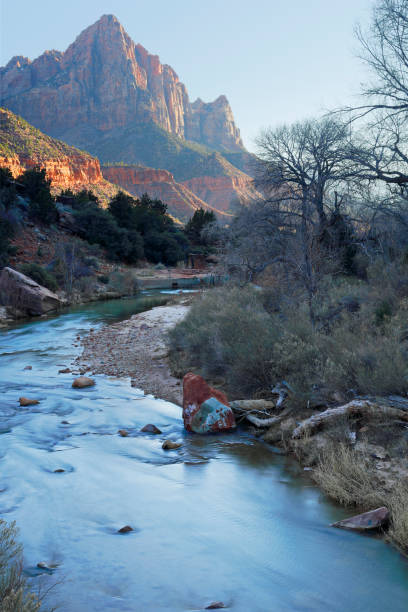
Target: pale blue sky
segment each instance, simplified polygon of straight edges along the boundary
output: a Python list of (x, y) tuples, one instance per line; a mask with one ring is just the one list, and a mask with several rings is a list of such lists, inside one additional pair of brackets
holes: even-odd
[(191, 100), (199, 96), (205, 101), (211, 101), (221, 94), (227, 96), (246, 145), (250, 150), (261, 128), (316, 115), (328, 108), (356, 101), (359, 85), (366, 77), (361, 61), (356, 58), (358, 47), (352, 31), (357, 22), (369, 23), (373, 0), (209, 0), (157, 0), (151, 1), (121, 0), (0, 0), (0, 65), (5, 65), (13, 55), (23, 55), (33, 59), (47, 49), (64, 50), (82, 30), (107, 12), (115, 14), (131, 37), (174, 68), (187, 87)]

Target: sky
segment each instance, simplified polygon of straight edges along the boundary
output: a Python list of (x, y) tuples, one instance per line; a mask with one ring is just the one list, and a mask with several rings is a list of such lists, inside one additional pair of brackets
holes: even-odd
[(159, 55), (162, 62), (172, 66), (186, 86), (192, 101), (199, 97), (208, 103), (223, 93), (229, 99), (235, 119), (247, 148), (254, 151), (256, 138), (262, 129), (316, 116), (332, 108), (358, 102), (359, 85), (368, 78), (364, 65), (358, 57), (359, 48), (354, 32), (355, 24), (369, 25), (373, 0), (227, 0), (155, 0), (151, 2), (131, 0), (0, 0), (0, 65), (5, 65), (13, 55), (22, 55), (34, 59), (46, 49), (65, 50), (81, 31), (93, 23), (103, 14), (114, 13), (134, 41), (141, 44), (151, 53)]

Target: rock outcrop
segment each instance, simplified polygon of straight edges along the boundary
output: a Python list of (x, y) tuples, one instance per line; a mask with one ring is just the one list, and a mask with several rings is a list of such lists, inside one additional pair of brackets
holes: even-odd
[(158, 56), (150, 54), (140, 45), (133, 42), (117, 19), (112, 15), (104, 15), (94, 24), (84, 30), (65, 52), (47, 51), (33, 61), (20, 56), (12, 58), (6, 66), (0, 69), (1, 103), (17, 113), (48, 134), (60, 136), (70, 134), (73, 143), (75, 130), (81, 129), (105, 131), (125, 126), (136, 121), (146, 122), (152, 121), (168, 132), (176, 136), (201, 143), (222, 151), (242, 151), (243, 146), (238, 129), (235, 125), (231, 109), (225, 96), (221, 96), (212, 103), (206, 104), (199, 100), (191, 104), (185, 87), (171, 67), (161, 63)]
[(0, 300), (3, 305), (30, 316), (36, 316), (44, 314), (57, 309), (62, 306), (62, 302), (59, 297), (27, 276), (9, 267), (5, 267), (0, 273)]
[(227, 213), (232, 212), (236, 203), (247, 203), (262, 197), (253, 186), (252, 178), (242, 173), (240, 175), (230, 176), (202, 176), (193, 178), (181, 183), (198, 197), (206, 202), (215, 209)]
[[(228, 209), (228, 202), (223, 203), (219, 206), (212, 207), (205, 200), (200, 198), (184, 184), (176, 182), (173, 175), (166, 170), (141, 167), (137, 166), (102, 166), (102, 174), (108, 181), (117, 185), (138, 197), (147, 192), (151, 197), (160, 199), (167, 204), (169, 213), (176, 217), (181, 221), (186, 221), (193, 215), (195, 210), (201, 208), (214, 211), (221, 219), (228, 219), (230, 215), (224, 214), (223, 208)], [(219, 197), (219, 203), (223, 199)]]
[(102, 175), (99, 160), (87, 153), (66, 144), (43, 133), (7, 109), (0, 108), (0, 167), (8, 167), (15, 178), (26, 170), (37, 166), (45, 168), (47, 176), (51, 181), (51, 187), (55, 192), (64, 189), (70, 189), (76, 191), (86, 188), (91, 188), (100, 196), (102, 201), (114, 195), (117, 191)]
[(183, 418), (185, 430), (199, 434), (229, 430), (236, 427), (234, 415), (232, 410), (229, 405), (228, 400), (225, 394), (209, 386), (201, 376), (188, 372), (183, 379)]

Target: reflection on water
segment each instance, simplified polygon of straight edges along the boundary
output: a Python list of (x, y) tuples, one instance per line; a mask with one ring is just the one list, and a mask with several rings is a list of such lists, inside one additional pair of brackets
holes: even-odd
[[(75, 337), (104, 322), (128, 316), (141, 306), (138, 300), (119, 300), (76, 308), (56, 318), (28, 323), (0, 334), (0, 515), (20, 526), (28, 573), (35, 575), (38, 561), (57, 566), (51, 578), (64, 579), (49, 596), (67, 612), (111, 610), (132, 611), (173, 611), (198, 610), (217, 599), (239, 612), (290, 611), (406, 611), (408, 598), (408, 565), (397, 552), (382, 541), (330, 528), (328, 524), (345, 516), (347, 512), (327, 502), (296, 463), (246, 435), (237, 432), (218, 436), (193, 436), (182, 431), (179, 407), (144, 396), (142, 391), (130, 387), (129, 381), (97, 376), (93, 389), (72, 390), (72, 374), (57, 374), (63, 365), (67, 367), (80, 349), (72, 347)], [(166, 437), (184, 442), (178, 451), (164, 452), (160, 446)], [(19, 408), (18, 399), (21, 395), (41, 399), (41, 404), (30, 408)], [(139, 433), (142, 426), (151, 421), (164, 432), (158, 436)], [(116, 531), (129, 523), (135, 531), (121, 536)], [(116, 434), (122, 427), (130, 433), (125, 439)]]

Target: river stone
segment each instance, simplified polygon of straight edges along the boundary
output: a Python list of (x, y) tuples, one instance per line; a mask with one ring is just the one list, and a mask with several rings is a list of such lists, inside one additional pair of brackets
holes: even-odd
[(25, 397), (20, 397), (19, 400), (20, 406), (29, 406), (36, 405), (40, 403), (39, 400), (27, 398)]
[(134, 531), (132, 527), (128, 525), (125, 525), (125, 526), (119, 529), (118, 532), (122, 534), (127, 533)]
[(374, 510), (345, 519), (332, 524), (333, 527), (359, 531), (366, 531), (378, 529), (386, 524), (389, 519), (389, 510), (385, 507), (381, 507)]
[(118, 430), (118, 434), (122, 437), (127, 437), (129, 435), (127, 431), (123, 429), (119, 429), (121, 430)]
[(43, 314), (57, 309), (64, 303), (57, 295), (39, 284), (29, 277), (9, 267), (5, 267), (0, 273), (0, 293), (2, 302), (4, 306), (9, 306), (21, 311), (26, 315), (34, 316)]
[(24, 367), (24, 370), (32, 370), (32, 366), (30, 365), (28, 365)]
[(206, 610), (218, 609), (222, 609), (226, 607), (224, 603), (219, 601), (217, 602), (213, 602), (206, 606)]
[(67, 368), (61, 369), (57, 372), (60, 374), (61, 373), (71, 373), (71, 369), (67, 367)]
[(88, 387), (93, 386), (95, 385), (95, 381), (89, 377), (81, 376), (73, 380), (72, 387), (75, 388), (84, 388)]
[(140, 430), (141, 432), (146, 433), (160, 434), (163, 432), (153, 424), (147, 424)]
[(185, 429), (192, 432), (199, 433), (205, 433), (229, 430), (236, 427), (234, 415), (229, 405), (228, 400), (225, 394), (209, 386), (203, 378), (190, 372), (185, 375), (183, 379), (183, 417)]
[(175, 442), (171, 440), (165, 440), (162, 445), (162, 449), (165, 450), (174, 450), (179, 448), (183, 445), (181, 443)]

